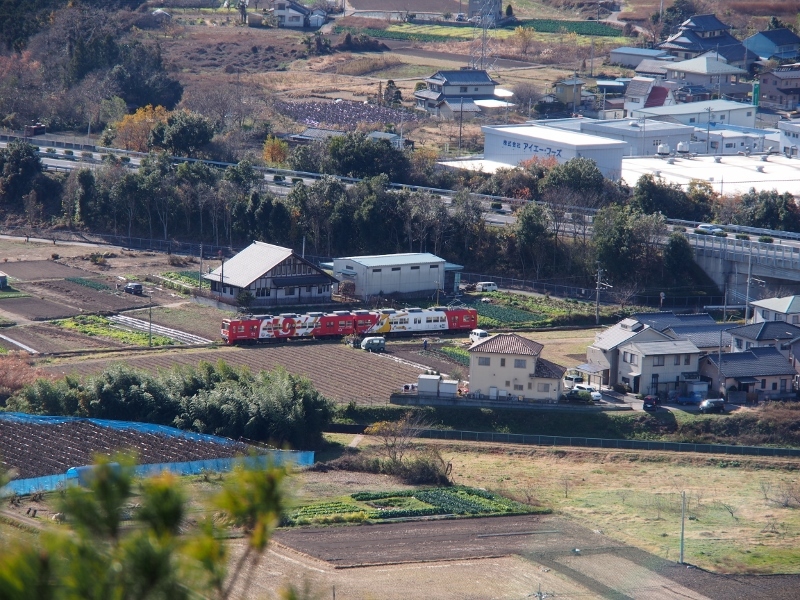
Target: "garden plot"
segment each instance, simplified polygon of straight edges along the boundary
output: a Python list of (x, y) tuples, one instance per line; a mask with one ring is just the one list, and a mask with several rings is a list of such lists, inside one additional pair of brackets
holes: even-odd
[[(253, 347), (226, 347), (215, 350), (191, 350), (149, 353), (145, 356), (139, 355), (124, 359), (126, 365), (153, 372), (159, 369), (168, 369), (176, 365), (196, 365), (202, 361), (215, 363), (219, 360), (238, 366), (246, 366), (254, 372), (282, 367), (295, 374), (307, 377), (324, 396), (336, 402), (344, 403), (387, 404), (391, 393), (398, 392), (403, 384), (415, 382), (422, 370), (407, 364), (397, 363), (380, 356), (334, 342), (295, 341), (280, 345), (265, 345)], [(81, 357), (61, 360), (57, 365), (51, 363), (43, 367), (46, 371), (56, 374), (97, 374), (112, 364), (120, 362), (120, 358), (88, 359)]]
[(45, 260), (9, 262), (2, 263), (0, 269), (8, 275), (20, 282), (26, 282), (50, 279), (65, 279), (69, 277), (83, 277), (87, 275), (86, 271), (63, 265), (53, 261)]
[(7, 312), (32, 321), (39, 321), (60, 318), (64, 318), (80, 313), (78, 309), (46, 299), (31, 297), (20, 297), (0, 300), (0, 308)]
[[(43, 354), (65, 352), (81, 350), (97, 350), (121, 348), (126, 347), (123, 343), (104, 338), (89, 336), (77, 331), (64, 329), (48, 323), (37, 324), (11, 327), (0, 330), (2, 334)], [(16, 346), (14, 349), (19, 350)]]
[(116, 290), (112, 283), (111, 287), (102, 280), (75, 277), (68, 280), (43, 281), (35, 283), (20, 284), (19, 288), (34, 297), (47, 300), (68, 307), (60, 316), (76, 315), (85, 313), (114, 312), (140, 307), (148, 303), (148, 298), (124, 293)]

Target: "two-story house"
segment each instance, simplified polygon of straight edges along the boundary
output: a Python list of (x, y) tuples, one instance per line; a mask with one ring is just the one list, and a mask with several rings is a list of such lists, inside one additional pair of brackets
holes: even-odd
[(656, 46), (659, 49), (664, 50), (680, 59), (688, 60), (712, 50), (717, 52), (727, 60), (729, 64), (748, 70), (751, 64), (759, 58), (755, 53), (749, 50), (729, 32), (730, 26), (722, 22), (713, 13), (703, 15), (695, 15), (681, 24), (678, 31)]
[(681, 390), (687, 381), (693, 382), (699, 380), (698, 364), (701, 352), (690, 340), (662, 340), (653, 342), (629, 341), (619, 346), (620, 359), (618, 369), (619, 382), (630, 387), (633, 393), (652, 394), (674, 390)]
[(556, 100), (564, 104), (568, 109), (575, 110), (581, 107), (584, 101), (582, 92), (585, 81), (575, 77), (560, 80), (553, 83), (553, 95)]
[(800, 103), (800, 62), (777, 67), (759, 75), (759, 105), (768, 108), (774, 108), (788, 110), (795, 110)]
[(800, 55), (800, 37), (792, 31), (786, 28), (778, 28), (759, 32), (747, 38), (742, 42), (744, 46), (759, 56), (761, 60), (789, 60), (798, 58)]
[(800, 148), (800, 123), (793, 121), (778, 121), (780, 151), (787, 156), (798, 156)]
[(751, 302), (750, 304), (753, 309), (752, 322), (757, 323), (768, 321), (782, 321), (796, 325), (800, 325), (800, 296), (795, 295), (781, 298), (769, 298)]
[(449, 119), (461, 116), (473, 116), (481, 113), (481, 109), (474, 100), (495, 99), (495, 90), (497, 82), (491, 78), (485, 70), (467, 69), (450, 71), (439, 71), (425, 80), (426, 87), (414, 93), (417, 109), (424, 110), (433, 115)]
[(794, 363), (794, 346), (800, 339), (800, 327), (781, 321), (763, 321), (763, 322), (735, 327), (728, 330), (732, 338), (732, 352), (743, 352), (758, 347), (773, 347), (778, 349), (786, 358)]
[(542, 344), (515, 334), (497, 334), (472, 345), (469, 350), (470, 358), (469, 384), (470, 393), (482, 395), (494, 400), (511, 398), (542, 400), (557, 402), (563, 391), (562, 381), (566, 368), (541, 357)]
[(273, 0), (271, 10), (279, 27), (291, 27), (296, 28), (311, 27), (315, 28), (324, 25), (326, 18), (326, 14), (324, 10), (320, 9), (312, 9), (292, 0)]
[(586, 372), (599, 372), (603, 386), (612, 386), (621, 383), (619, 379), (619, 364), (620, 354), (618, 350), (621, 345), (634, 341), (646, 342), (661, 341), (670, 341), (669, 336), (656, 329), (642, 323), (633, 318), (628, 318), (601, 332), (596, 334), (594, 343), (588, 347), (586, 352), (588, 369), (582, 369)]
[[(668, 64), (668, 79), (682, 85), (693, 87), (701, 87), (705, 89), (709, 99), (715, 95), (719, 97), (744, 98), (748, 96), (752, 90), (752, 84), (740, 82), (740, 78), (747, 75), (747, 71), (730, 64), (722, 56), (715, 52), (709, 52), (695, 58), (675, 63)], [(698, 96), (697, 92), (693, 90), (693, 96)]]
[(663, 82), (659, 79), (651, 77), (635, 76), (629, 83), (624, 96), (624, 107), (627, 115), (631, 115), (635, 111), (643, 111), (646, 115), (646, 109), (668, 106), (675, 104), (675, 100), (673, 92), (668, 88), (663, 86)]

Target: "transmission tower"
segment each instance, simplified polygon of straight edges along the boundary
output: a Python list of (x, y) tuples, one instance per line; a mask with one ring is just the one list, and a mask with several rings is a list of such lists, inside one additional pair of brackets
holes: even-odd
[(496, 59), (491, 59), (492, 50), (490, 46), (492, 35), (496, 27), (496, 22), (497, 18), (496, 11), (498, 0), (479, 0), (480, 4), (480, 8), (477, 14), (473, 15), (474, 23), (472, 43), (470, 47), (470, 67), (473, 69), (478, 69), (482, 70), (490, 68), (494, 63)]

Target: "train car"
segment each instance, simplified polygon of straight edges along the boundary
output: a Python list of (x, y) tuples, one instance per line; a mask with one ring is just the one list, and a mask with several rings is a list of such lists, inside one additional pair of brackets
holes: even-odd
[(433, 307), (429, 309), (411, 308), (398, 310), (384, 309), (377, 312), (364, 310), (346, 311), (335, 311), (331, 313), (313, 312), (305, 314), (286, 313), (278, 315), (251, 315), (240, 318), (223, 319), (221, 335), (227, 344), (269, 342), (308, 338), (320, 339), (354, 335), (411, 335), (415, 333), (469, 331), (477, 326), (477, 310), (468, 308)]
[(477, 310), (464, 307), (456, 308), (442, 307), (433, 307), (428, 309), (416, 308), (398, 309), (384, 309), (379, 311), (379, 319), (366, 334), (399, 335), (411, 335), (415, 333), (429, 333), (455, 331), (468, 331), (477, 326)]

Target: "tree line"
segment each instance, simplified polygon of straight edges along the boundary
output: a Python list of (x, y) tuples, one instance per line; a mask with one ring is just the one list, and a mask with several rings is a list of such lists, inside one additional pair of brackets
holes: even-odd
[(111, 366), (100, 374), (82, 379), (72, 376), (57, 380), (38, 379), (7, 400), (7, 410), (36, 414), (73, 416), (142, 422), (172, 426), (181, 429), (236, 439), (242, 438), (296, 448), (316, 448), (322, 443), (322, 432), (332, 416), (332, 404), (314, 389), (310, 381), (281, 369), (254, 374), (245, 368), (235, 368), (221, 361), (216, 364), (203, 362), (196, 367), (178, 367), (154, 375), (122, 365)]

